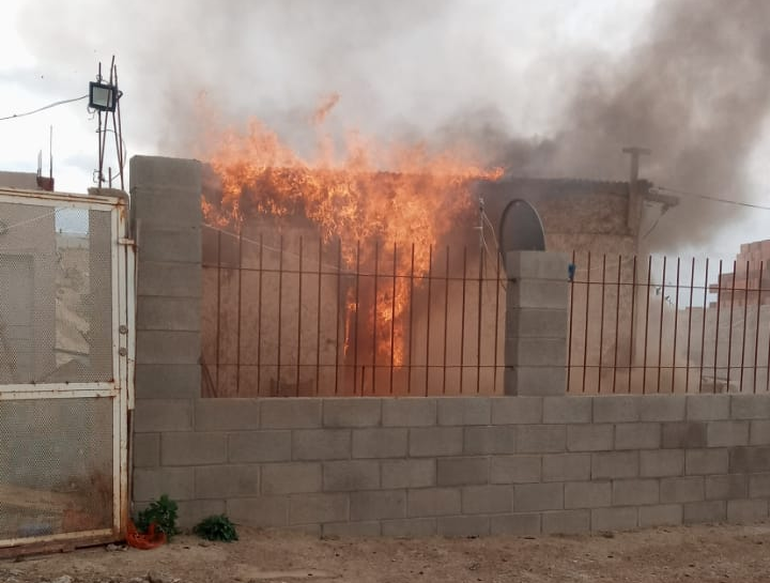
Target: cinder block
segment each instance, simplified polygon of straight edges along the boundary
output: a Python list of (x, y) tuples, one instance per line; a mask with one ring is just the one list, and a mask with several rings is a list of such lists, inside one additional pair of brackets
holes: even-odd
[(516, 426), (489, 426), (487, 427), (466, 427), (464, 430), (464, 453), (471, 455), (498, 454), (510, 454), (515, 453), (516, 439)]
[(200, 332), (178, 331), (138, 330), (136, 334), (136, 361), (143, 364), (168, 364), (172, 365), (183, 364), (196, 364), (201, 356)]
[(766, 521), (768, 517), (768, 500), (750, 499), (752, 500), (727, 500), (727, 521), (731, 523), (742, 524), (749, 524)]
[(506, 309), (513, 309), (520, 308), (566, 310), (568, 306), (568, 286), (566, 282), (562, 283), (551, 281), (540, 281), (524, 279), (516, 281), (509, 280), (507, 290)]
[(407, 505), (406, 494), (405, 490), (392, 490), (390, 491), (354, 492), (350, 494), (350, 517), (352, 521), (367, 520), (394, 519), (405, 518)]
[(225, 433), (202, 432), (198, 433), (164, 433), (161, 438), (161, 465), (168, 466), (201, 465), (224, 463), (227, 461), (227, 437)]
[(379, 489), (380, 485), (380, 466), (378, 461), (362, 461), (343, 461), (327, 462), (323, 464), (323, 491), (350, 491)]
[(533, 251), (510, 251), (504, 258), (504, 268), (509, 279), (527, 279), (544, 280), (547, 284), (554, 280), (562, 281), (566, 286), (568, 275), (568, 266), (570, 262), (568, 254), (564, 253)]
[(730, 396), (725, 394), (705, 394), (701, 395), (687, 395), (687, 420), (700, 421), (724, 420), (730, 418)]
[(508, 363), (504, 371), (504, 394), (510, 397), (531, 397), (554, 396), (564, 396), (566, 389), (566, 369), (563, 362), (552, 366), (514, 365)]
[(583, 482), (569, 482), (564, 485), (565, 509), (605, 507), (612, 505), (612, 489), (610, 481), (587, 481)]
[(518, 512), (523, 512), (549, 510), (558, 510), (564, 508), (564, 488), (562, 483), (550, 483), (548, 484), (518, 484), (514, 486), (514, 509)]
[(134, 429), (137, 434), (143, 433), (170, 432), (190, 432), (193, 427), (193, 412), (192, 401), (185, 399), (153, 399), (149, 400), (139, 399), (135, 403), (134, 422)]
[(408, 430), (404, 428), (372, 428), (370, 429), (357, 429), (352, 431), (352, 454), (354, 458), (392, 458), (403, 457), (407, 456), (408, 436)]
[(686, 411), (686, 395), (657, 394), (655, 395), (645, 395), (640, 402), (640, 420), (650, 422), (659, 422), (682, 421), (685, 419)]
[(152, 261), (142, 255), (138, 265), (137, 294), (141, 303), (141, 298), (156, 296), (183, 298), (200, 298), (202, 291), (202, 270), (199, 262), (184, 263), (164, 261)]
[(438, 424), (445, 426), (489, 425), (491, 421), (491, 402), (489, 398), (483, 397), (451, 397), (438, 400)]
[(289, 500), (289, 525), (333, 522), (343, 522), (348, 520), (348, 510), (349, 502), (347, 494), (296, 494), (291, 496)]
[(354, 522), (326, 523), (322, 525), (322, 537), (378, 537), (381, 533), (381, 523), (378, 521), (368, 521), (364, 522)]
[(584, 453), (570, 453), (568, 454), (554, 454), (544, 455), (542, 459), (542, 480), (545, 482), (557, 482), (586, 480), (590, 479), (591, 469), (591, 458), (590, 454)]
[(638, 527), (638, 507), (622, 507), (620, 508), (596, 508), (591, 510), (591, 530), (599, 532), (612, 532), (632, 530)]
[(715, 500), (713, 501), (705, 501), (688, 503), (684, 505), (684, 513), (683, 522), (686, 524), (701, 523), (713, 523), (724, 522), (726, 519), (726, 501)]
[(639, 474), (639, 452), (635, 451), (628, 452), (605, 452), (592, 454), (591, 467), (591, 475), (593, 479), (606, 479), (629, 478), (637, 477)]
[(639, 479), (637, 480), (615, 480), (613, 483), (613, 505), (618, 506), (625, 506), (649, 504), (657, 504), (659, 501), (659, 481), (655, 479)]
[(727, 473), (728, 467), (728, 449), (703, 449), (701, 450), (690, 450), (686, 451), (685, 464), (686, 475), (692, 475), (723, 474)]
[(750, 423), (750, 445), (770, 445), (770, 420), (752, 420)]
[(201, 311), (200, 298), (192, 297), (142, 296), (137, 303), (136, 324), (136, 330), (187, 331), (199, 332), (201, 325), (200, 318)]
[[(149, 188), (154, 192), (161, 190), (170, 189), (178, 192), (187, 191), (197, 194), (192, 197), (200, 209), (199, 195), (201, 191), (201, 163), (197, 160), (173, 158), (156, 156), (132, 156), (129, 162), (131, 190), (136, 198), (135, 200), (137, 217), (142, 217), (144, 213), (145, 194)], [(201, 222), (200, 217), (197, 222)]]
[(201, 382), (200, 365), (196, 364), (171, 365), (159, 364), (144, 364), (138, 363), (135, 369), (135, 388), (137, 401), (153, 399), (197, 399), (201, 391)]
[(515, 513), (513, 514), (495, 515), (490, 517), (491, 535), (531, 536), (540, 534), (541, 530), (541, 513)]
[(447, 515), (456, 515), (461, 513), (461, 494), (459, 489), (453, 488), (428, 488), (428, 489), (408, 490), (408, 517), (429, 517)]
[(512, 308), (506, 310), (506, 332), (509, 336), (524, 337), (534, 337), (566, 339), (568, 335), (568, 313), (563, 309)]
[(464, 457), (462, 458), (441, 458), (437, 460), (437, 485), (444, 486), (487, 484), (489, 481), (489, 459), (486, 457)]
[(720, 447), (745, 446), (749, 444), (749, 421), (713, 421), (708, 423), (707, 428), (707, 443), (708, 447)]
[(623, 423), (640, 421), (640, 397), (628, 395), (603, 395), (590, 398), (593, 404), (593, 419), (594, 423)]
[(147, 433), (143, 434), (136, 434), (133, 439), (132, 446), (132, 461), (135, 468), (157, 467), (160, 463), (160, 434), (156, 433)]
[(293, 430), (292, 441), (292, 454), (294, 460), (324, 460), (347, 459), (351, 457), (351, 431), (344, 429), (332, 429), (314, 430)]
[(522, 425), (517, 427), (517, 451), (520, 453), (543, 453), (562, 452), (566, 451), (566, 427), (562, 425)]
[(229, 462), (264, 462), (291, 461), (291, 431), (285, 430), (269, 430), (267, 431), (256, 431), (232, 433), (228, 435), (228, 448)]
[(543, 414), (543, 397), (522, 396), (508, 397), (491, 398), (492, 416), (492, 424), (499, 425), (538, 424), (542, 422)]
[(195, 496), (199, 499), (224, 499), (244, 497), (256, 497), (260, 494), (259, 481), (260, 470), (259, 465), (247, 464), (241, 465), (224, 465), (199, 467), (195, 468)]
[(517, 455), (518, 456), (493, 456), (490, 461), (490, 482), (494, 484), (503, 484), (532, 483), (541, 481), (541, 470), (542, 464), (540, 456)]
[(614, 426), (610, 424), (587, 424), (583, 425), (571, 425), (567, 426), (567, 449), (570, 451), (609, 451), (613, 449), (613, 438)]
[(592, 412), (592, 399), (578, 396), (562, 396), (560, 397), (545, 397), (543, 401), (543, 423), (549, 424), (570, 423), (590, 423)]
[(381, 462), (381, 473), (382, 487), (386, 489), (407, 488), (416, 488), (436, 486), (436, 461), (433, 459), (410, 459), (408, 460), (390, 460)]
[[(200, 226), (190, 226), (183, 229), (177, 229), (161, 230), (157, 229), (147, 230), (142, 230), (139, 244), (141, 260), (153, 262), (170, 262), (199, 264), (201, 260), (201, 231)], [(141, 272), (139, 278), (141, 282)]]
[(437, 531), (436, 518), (412, 518), (414, 519), (394, 520), (386, 520), (382, 521), (382, 536), (401, 538), (421, 538), (435, 535)]
[(672, 423), (664, 423), (662, 426), (661, 447), (678, 449), (683, 448), (702, 448), (707, 446), (707, 423), (691, 421), (690, 422)]
[(658, 423), (637, 423), (625, 424), (616, 424), (615, 431), (615, 449), (619, 450), (634, 449), (646, 450), (659, 449), (661, 442), (661, 425)]
[(652, 450), (640, 452), (640, 477), (657, 477), (680, 476), (684, 475), (684, 461), (685, 459), (684, 450), (678, 449), (670, 450)]
[(707, 500), (718, 499), (742, 499), (748, 497), (748, 477), (744, 474), (730, 474), (718, 476), (707, 476), (705, 479), (705, 496)]
[(755, 474), (749, 476), (749, 498), (770, 497), (770, 474), (765, 473), (763, 474)]
[(734, 419), (766, 419), (770, 418), (770, 395), (731, 395), (731, 417)]
[(283, 429), (312, 428), (320, 427), (322, 418), (322, 399), (314, 398), (293, 398), (289, 399), (266, 399), (261, 401), (260, 414), (260, 427), (264, 428)]
[(729, 456), (729, 473), (754, 473), (770, 471), (770, 446), (756, 446), (754, 447), (735, 447), (730, 449)]
[(177, 229), (194, 226), (199, 227), (202, 222), (201, 206), (198, 199), (194, 192), (174, 186), (161, 187), (149, 185), (133, 191), (134, 201), (141, 200), (135, 205), (142, 207), (136, 211), (141, 221), (141, 233), (154, 230)]
[(190, 500), (195, 498), (194, 487), (194, 468), (176, 468), (162, 467), (160, 468), (135, 468), (133, 475), (133, 497), (135, 501), (141, 502), (155, 500), (165, 493), (174, 500)]
[(424, 428), (411, 428), (409, 431), (409, 455), (414, 457), (447, 456), (458, 455), (462, 453), (463, 447), (463, 429), (460, 427), (426, 427)]
[(683, 506), (680, 504), (660, 504), (662, 505), (643, 506), (639, 507), (639, 526), (642, 528), (648, 528), (660, 526), (672, 526), (682, 524), (683, 518)]
[(259, 401), (252, 399), (228, 399), (200, 399), (195, 402), (195, 427), (197, 431), (244, 431), (259, 429)]
[(227, 513), (230, 519), (237, 524), (241, 524), (254, 527), (267, 528), (284, 527), (288, 525), (288, 497), (282, 496), (264, 496), (262, 497), (233, 499), (227, 501)]
[(540, 367), (555, 366), (564, 367), (566, 363), (566, 341), (562, 339), (519, 337), (517, 338), (506, 338), (505, 345), (505, 366), (510, 367)]
[(591, 519), (590, 510), (565, 510), (567, 511), (546, 512), (542, 513), (542, 534), (577, 534), (589, 532), (590, 530)]
[(436, 425), (437, 421), (437, 400), (433, 398), (426, 398), (418, 397), (416, 398), (403, 398), (385, 399), (382, 403), (382, 407), (383, 425), (389, 427), (423, 427)]
[(486, 516), (446, 516), (437, 518), (437, 533), (441, 536), (454, 537), (487, 536), (490, 532), (490, 519)]
[(341, 428), (348, 427), (376, 427), (381, 423), (382, 400), (377, 398), (359, 398), (331, 398), (323, 399), (323, 423), (325, 427)]
[(320, 492), (322, 487), (322, 473), (321, 464), (315, 463), (289, 463), (285, 464), (262, 464), (262, 481), (261, 490), (264, 495), (307, 493)]
[(188, 529), (193, 527), (202, 520), (213, 515), (219, 515), (226, 512), (226, 505), (224, 500), (199, 500), (183, 500), (177, 501), (178, 513), (178, 526), (182, 529)]
[(508, 485), (487, 485), (483, 486), (475, 486), (467, 487), (462, 489), (462, 512), (465, 514), (489, 514), (505, 512), (511, 512), (513, 505), (513, 487)]
[(660, 500), (662, 504), (673, 503), (680, 503), (701, 501), (705, 499), (704, 482), (703, 477), (697, 476), (692, 477), (682, 477), (662, 478), (660, 484)]

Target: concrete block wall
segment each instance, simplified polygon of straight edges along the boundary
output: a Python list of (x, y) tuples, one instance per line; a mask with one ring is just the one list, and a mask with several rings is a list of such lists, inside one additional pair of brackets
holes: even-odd
[(141, 504), (167, 493), (179, 501), (183, 521), (188, 524), (207, 514), (225, 512), (237, 523), (323, 534), (352, 534), (398, 536), (568, 533), (620, 530), (701, 522), (753, 522), (767, 519), (770, 496), (770, 423), (760, 415), (770, 409), (770, 395), (741, 395), (451, 398), (231, 399), (196, 400), (183, 415), (193, 426), (175, 422), (160, 431), (138, 433), (135, 443), (134, 499)]

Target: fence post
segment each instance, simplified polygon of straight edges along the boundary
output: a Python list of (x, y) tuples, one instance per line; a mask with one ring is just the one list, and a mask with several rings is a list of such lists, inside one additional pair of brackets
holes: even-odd
[(567, 333), (569, 312), (568, 301), (569, 296), (568, 269), (569, 259), (567, 254), (535, 251), (508, 252), (505, 258), (507, 282), (505, 366), (504, 389), (506, 395), (564, 395), (566, 388)]

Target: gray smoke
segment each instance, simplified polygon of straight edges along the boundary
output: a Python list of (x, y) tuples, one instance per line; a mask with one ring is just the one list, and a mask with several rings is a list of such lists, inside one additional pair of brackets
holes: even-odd
[[(746, 163), (761, 134), (770, 104), (770, 3), (759, 0), (659, 0), (645, 20), (629, 24), (636, 35), (630, 48), (602, 51), (557, 42), (561, 24), (554, 10), (511, 35), (501, 23), (511, 16), (531, 18), (536, 8), (489, 1), (396, 0), (391, 2), (271, 0), (259, 1), (175, 0), (110, 3), (85, 0), (65, 6), (56, 0), (28, 2), (19, 27), (45, 71), (48, 84), (64, 94), (79, 90), (95, 72), (95, 62), (117, 53), (124, 93), (124, 122), (129, 147), (174, 155), (190, 155), (197, 135), (195, 101), (202, 90), (227, 121), (237, 124), (256, 114), (298, 148), (308, 150), (314, 137), (304, 124), (317, 102), (333, 91), (343, 96), (328, 121), (329, 130), (339, 135), (351, 125), (386, 140), (407, 136), (433, 142), (474, 141), (488, 162), (503, 165), (511, 175), (626, 179), (628, 163), (620, 148), (630, 145), (650, 147), (654, 154), (643, 161), (642, 174), (659, 185), (731, 199), (747, 199)], [(661, 221), (648, 242), (654, 250), (672, 250), (705, 241), (719, 228), (740, 217), (734, 207), (685, 199)], [(525, 45), (537, 47), (527, 66), (512, 66)], [(608, 2), (606, 10), (627, 9), (635, 2)]]

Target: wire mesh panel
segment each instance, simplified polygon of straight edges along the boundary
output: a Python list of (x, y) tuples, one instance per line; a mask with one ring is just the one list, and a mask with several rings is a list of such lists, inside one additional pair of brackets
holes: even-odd
[(112, 259), (111, 254), (112, 226), (110, 210), (73, 209), (64, 207), (0, 202), (0, 220), (4, 225), (0, 235), (0, 384), (14, 384), (68, 382), (107, 382), (112, 380)]
[(113, 523), (113, 407), (114, 399), (74, 398), (70, 399), (44, 399), (0, 401), (0, 483), (0, 540), (110, 529)]

